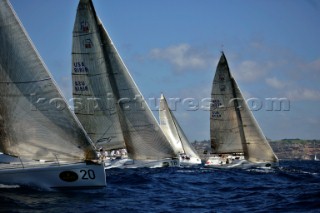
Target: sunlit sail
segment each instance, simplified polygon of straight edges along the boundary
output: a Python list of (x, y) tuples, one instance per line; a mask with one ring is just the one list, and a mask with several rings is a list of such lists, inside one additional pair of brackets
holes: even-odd
[(136, 160), (158, 160), (175, 157), (173, 150), (159, 126), (151, 111), (125, 65), (122, 60), (107, 32), (95, 11), (93, 4), (91, 0), (81, 0), (78, 6), (77, 15), (73, 33), (73, 95), (80, 104), (75, 106), (75, 112), (81, 122), (95, 144), (101, 146), (108, 150), (125, 147), (127, 150), (129, 158)]
[[(22, 25), (15, 13), (10, 3), (6, 0), (0, 0), (0, 97), (0, 151), (4, 154), (19, 158), (22, 164), (22, 159), (27, 160), (29, 164), (31, 161), (44, 162), (55, 162), (64, 166), (41, 168), (36, 172), (27, 168), (23, 169), (10, 170), (9, 175), (6, 169), (2, 169), (0, 164), (0, 182), (21, 184), (28, 183), (42, 186), (55, 187), (100, 186), (105, 186), (104, 172), (101, 165), (97, 167), (96, 165), (88, 166), (84, 162), (92, 162), (97, 160), (95, 148), (86, 134), (81, 125), (69, 108), (65, 100), (44, 63), (40, 57)], [(63, 175), (59, 177), (59, 172), (62, 172), (69, 168), (74, 177), (80, 176), (80, 170), (86, 171), (90, 167), (95, 176), (95, 180), (84, 182), (80, 179), (68, 182), (61, 179)], [(76, 165), (66, 166), (67, 163), (79, 163), (80, 161), (84, 164)], [(19, 177), (20, 172), (26, 174)]]
[(199, 156), (193, 146), (191, 145), (182, 129), (174, 115), (170, 109), (166, 100), (166, 99), (162, 93), (160, 99), (159, 116), (160, 126), (166, 136), (174, 149), (177, 155), (179, 155), (180, 159), (180, 165), (190, 165), (201, 164), (201, 161)]
[[(249, 108), (235, 80), (231, 74), (225, 55), (222, 52), (213, 81), (211, 98), (210, 123), (211, 146), (214, 153), (220, 155), (220, 157), (216, 157), (215, 160), (218, 160), (217, 164), (223, 164), (229, 161), (236, 162), (243, 157), (248, 162), (256, 164), (260, 164), (261, 163), (267, 165), (278, 162), (278, 160), (262, 131)], [(225, 159), (221, 160), (221, 155)], [(211, 161), (209, 159), (208, 164), (209, 165)], [(232, 154), (236, 157), (231, 157)]]

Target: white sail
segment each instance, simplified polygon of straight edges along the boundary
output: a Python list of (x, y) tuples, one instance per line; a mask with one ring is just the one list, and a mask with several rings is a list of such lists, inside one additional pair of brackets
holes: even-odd
[(174, 141), (177, 145), (175, 146), (179, 149), (179, 153), (184, 153), (191, 157), (197, 158), (200, 159), (200, 158), (193, 146), (190, 143), (185, 134), (174, 115), (168, 106), (167, 102), (163, 94), (161, 94), (160, 103), (159, 113), (160, 121), (160, 126), (163, 131), (167, 137), (169, 141)]
[(239, 104), (242, 124), (241, 126), (244, 132), (245, 140), (244, 145), (243, 143), (245, 157), (248, 161), (253, 162), (277, 162), (278, 160), (277, 156), (274, 153), (269, 143), (263, 133), (259, 125), (253, 115), (241, 93), (239, 87), (234, 79), (234, 84), (236, 92), (237, 100)]
[(94, 25), (96, 25), (99, 31), (98, 39), (92, 42), (93, 45), (101, 46), (103, 50), (103, 55), (101, 59), (101, 63), (105, 63), (107, 68), (107, 74), (112, 90), (115, 99), (117, 100), (116, 107), (119, 118), (124, 139), (129, 157), (136, 160), (159, 159), (171, 157), (175, 156), (171, 147), (148, 106), (122, 60), (105, 29), (96, 14), (91, 0), (81, 0), (79, 6), (91, 14), (90, 16), (94, 17)]
[(180, 154), (185, 153), (184, 149), (183, 148), (179, 134), (171, 115), (171, 111), (168, 106), (167, 102), (163, 94), (161, 94), (159, 112), (159, 120), (160, 126), (174, 150), (177, 155)]
[[(319, 161), (318, 157), (317, 159), (317, 154), (315, 153), (314, 156), (314, 161)], [(315, 143), (314, 141), (314, 148), (313, 146), (314, 152), (315, 152), (316, 152), (316, 148)]]
[(58, 89), (48, 70), (44, 64), (11, 6), (7, 1), (1, 0), (0, 3), (0, 115), (0, 151), (8, 155), (17, 156), (27, 159), (55, 161), (57, 159), (70, 162), (76, 162), (87, 160), (96, 159), (96, 153), (94, 147), (82, 128), (80, 124), (68, 107), (65, 100)]
[(277, 162), (278, 160), (267, 140), (244, 99), (238, 86), (231, 74), (224, 54), (222, 53), (217, 69), (213, 84), (212, 93), (211, 118), (211, 137), (212, 147), (215, 149), (216, 153), (227, 153), (242, 152), (247, 160), (251, 162)]
[(95, 14), (91, 7), (90, 1), (80, 1), (78, 6), (76, 18), (73, 31), (72, 62), (72, 76), (75, 113), (92, 140), (97, 147), (102, 147), (106, 150), (125, 148), (124, 139), (122, 133), (118, 114), (117, 113), (115, 101), (108, 77), (107, 69), (108, 65), (105, 61), (101, 39), (96, 20)]

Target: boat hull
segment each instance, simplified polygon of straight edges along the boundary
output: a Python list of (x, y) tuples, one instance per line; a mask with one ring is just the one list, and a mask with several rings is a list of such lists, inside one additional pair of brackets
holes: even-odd
[(124, 159), (120, 159), (113, 162), (106, 162), (105, 165), (105, 169), (118, 168), (152, 168), (171, 167), (176, 167), (180, 165), (178, 159), (172, 159), (152, 160), (140, 160)]
[(99, 164), (75, 163), (74, 164), (56, 165), (43, 165), (32, 168), (10, 168), (0, 169), (0, 183), (3, 184), (10, 185), (29, 186), (44, 189), (85, 189), (102, 188), (106, 187), (106, 180), (105, 171), (103, 165)]
[(278, 166), (278, 162), (252, 162), (248, 161), (243, 158), (238, 159), (234, 159), (228, 163), (227, 164), (225, 160), (215, 156), (216, 157), (210, 157), (206, 162), (204, 165), (205, 167), (218, 168), (237, 168), (248, 169), (253, 168), (270, 169)]
[(189, 157), (188, 159), (184, 158), (182, 158), (181, 155), (179, 160), (180, 162), (180, 166), (183, 167), (189, 167), (201, 165), (202, 161), (201, 163), (201, 159), (193, 157)]

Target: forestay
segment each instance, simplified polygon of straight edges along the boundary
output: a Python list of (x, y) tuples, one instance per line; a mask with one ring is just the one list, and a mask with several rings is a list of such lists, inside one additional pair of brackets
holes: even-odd
[(43, 160), (51, 160), (78, 161), (96, 159), (96, 153), (90, 140), (85, 133), (80, 124), (68, 107), (65, 100), (58, 89), (48, 70), (44, 64), (11, 6), (6, 0), (0, 0), (0, 110), (0, 151), (6, 154), (21, 157), (28, 159)]
[(86, 130), (90, 137), (97, 147), (102, 147), (107, 150), (125, 148), (125, 145), (117, 112), (115, 100), (110, 84), (107, 71), (107, 66), (102, 48), (102, 44), (96, 20), (95, 12), (91, 6), (90, 1), (81, 0), (78, 6), (73, 32), (72, 65), (72, 77), (73, 87), (74, 107), (75, 113)]

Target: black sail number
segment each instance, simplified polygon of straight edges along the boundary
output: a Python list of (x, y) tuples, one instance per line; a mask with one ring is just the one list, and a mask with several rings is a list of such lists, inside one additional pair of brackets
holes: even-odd
[(80, 173), (83, 173), (82, 178), (82, 179), (86, 180), (91, 179), (95, 179), (95, 174), (93, 170), (89, 169), (90, 170), (80, 170)]

